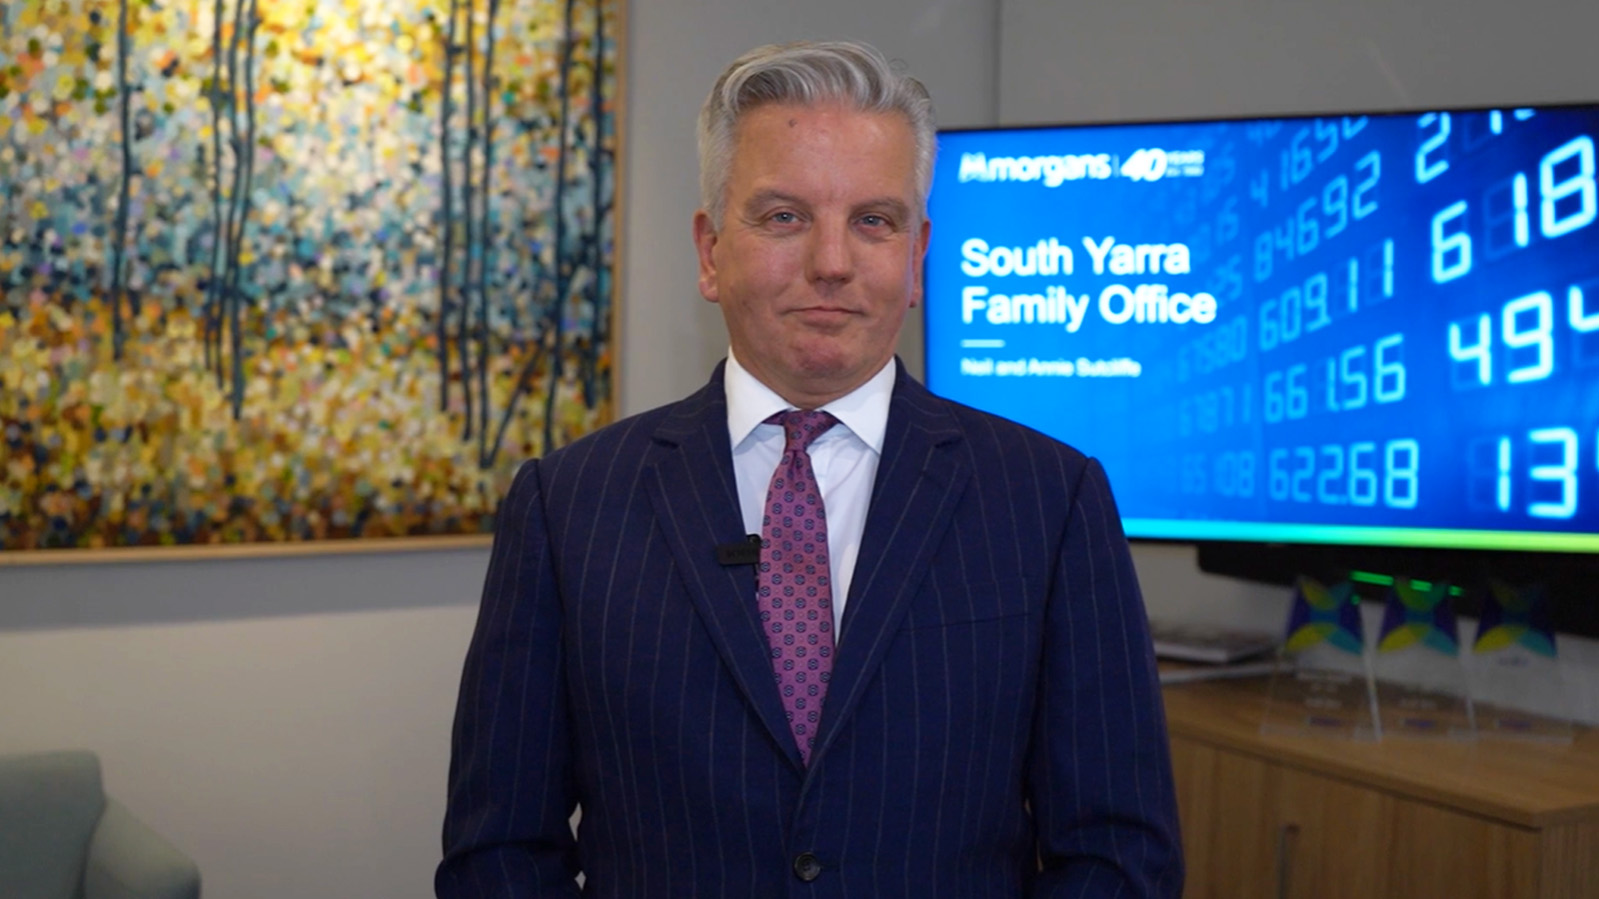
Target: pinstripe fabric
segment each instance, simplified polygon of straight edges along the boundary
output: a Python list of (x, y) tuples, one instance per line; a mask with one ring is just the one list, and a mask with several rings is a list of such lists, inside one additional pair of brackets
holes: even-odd
[[(1163, 717), (1137, 584), (1108, 487), (1098, 464), (1032, 430), (935, 398), (901, 372), (811, 765), (802, 766), (787, 726), (753, 604), (754, 570), (717, 565), (713, 546), (742, 539), (719, 372), (709, 386), (681, 403), (628, 419), (524, 467), (506, 499), (460, 693), (438, 890), (441, 897), (578, 895), (574, 874), (585, 872), (585, 894), (604, 897), (858, 897), (1177, 896), (1182, 872)], [(812, 883), (794, 876), (793, 859), (812, 852), (823, 868)], [(566, 819), (582, 803), (580, 838), (574, 841)]]

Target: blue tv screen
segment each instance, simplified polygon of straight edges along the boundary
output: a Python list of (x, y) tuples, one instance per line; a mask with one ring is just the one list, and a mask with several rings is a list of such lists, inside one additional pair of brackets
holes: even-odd
[(1130, 537), (1599, 553), (1599, 191), (1595, 181), (1599, 105), (1314, 117), (942, 131), (930, 202), (932, 234), (926, 265), (926, 377), (934, 392), (1032, 426), (1101, 459), (1111, 478)]

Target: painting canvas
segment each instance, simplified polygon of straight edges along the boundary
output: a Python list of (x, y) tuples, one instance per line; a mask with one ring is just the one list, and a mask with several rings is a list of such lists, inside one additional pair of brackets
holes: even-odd
[(0, 3), (0, 554), (120, 547), (289, 544), (491, 532), (496, 504), (520, 464), (608, 422), (614, 413), (615, 337), (613, 332), (620, 0), (32, 0)]

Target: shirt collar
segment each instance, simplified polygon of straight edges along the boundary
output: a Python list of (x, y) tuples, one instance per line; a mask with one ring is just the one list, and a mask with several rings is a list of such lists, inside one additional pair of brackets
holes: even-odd
[[(886, 431), (886, 425), (896, 374), (892, 359), (869, 380), (853, 391), (820, 408), (833, 415), (874, 452), (881, 455)], [(736, 448), (748, 438), (760, 424), (773, 414), (796, 408), (742, 367), (729, 347), (724, 379), (731, 445)]]

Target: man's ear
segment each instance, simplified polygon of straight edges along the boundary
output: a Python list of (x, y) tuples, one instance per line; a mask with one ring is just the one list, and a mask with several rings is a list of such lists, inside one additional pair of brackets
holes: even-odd
[(919, 230), (915, 260), (914, 284), (908, 308), (913, 308), (920, 304), (924, 298), (924, 283), (925, 257), (929, 246), (931, 225), (929, 220), (924, 217)]
[(704, 209), (696, 211), (693, 220), (693, 237), (696, 248), (699, 265), (699, 290), (705, 299), (714, 303), (719, 302), (719, 296), (713, 250), (718, 239), (718, 235), (710, 216)]

